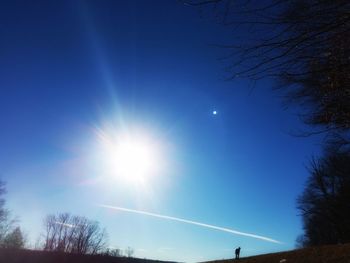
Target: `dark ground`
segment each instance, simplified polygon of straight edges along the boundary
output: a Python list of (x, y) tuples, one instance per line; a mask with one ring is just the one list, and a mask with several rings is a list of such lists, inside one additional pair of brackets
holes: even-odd
[(4, 249), (0, 249), (0, 263), (172, 263), (170, 262), (151, 260), (134, 258), (122, 257), (115, 257), (100, 255), (86, 255), (68, 254), (57, 252), (38, 251), (32, 250), (22, 250)]
[[(222, 260), (210, 261), (210, 263), (350, 263), (350, 244), (345, 244), (343, 245), (333, 245), (316, 247), (277, 253), (261, 255), (250, 257), (242, 258), (238, 260), (231, 259), (227, 260)], [(81, 255), (52, 252), (28, 250), (18, 250), (0, 249), (0, 263), (175, 263), (171, 262), (123, 257), (114, 257), (99, 255)]]
[(284, 252), (269, 254), (261, 255), (250, 257), (242, 258), (238, 260), (231, 259), (227, 260), (222, 260), (210, 261), (210, 263), (350, 263), (350, 242), (349, 244), (335, 245), (322, 246), (302, 249)]

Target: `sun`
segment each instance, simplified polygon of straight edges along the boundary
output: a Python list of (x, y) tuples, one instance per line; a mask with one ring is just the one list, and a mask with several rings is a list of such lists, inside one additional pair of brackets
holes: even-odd
[(157, 159), (156, 144), (146, 137), (133, 134), (126, 134), (111, 136), (107, 134), (104, 134), (102, 143), (103, 149), (103, 156), (105, 168), (108, 173), (115, 178), (125, 182), (140, 183), (146, 183), (156, 172), (158, 165)]
[(114, 164), (116, 173), (131, 180), (141, 180), (150, 175), (155, 165), (154, 154), (152, 150), (152, 147), (145, 142), (139, 141), (131, 138), (120, 142), (112, 146), (111, 159), (110, 161)]

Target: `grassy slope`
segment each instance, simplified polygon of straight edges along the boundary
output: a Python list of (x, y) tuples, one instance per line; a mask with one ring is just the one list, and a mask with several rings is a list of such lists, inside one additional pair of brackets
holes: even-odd
[[(211, 261), (210, 263), (267, 263), (279, 263), (282, 259), (286, 259), (285, 263), (350, 263), (350, 244), (346, 244), (344, 245), (334, 245), (317, 247), (290, 251), (256, 256), (244, 258), (237, 260), (225, 260)], [(87, 255), (83, 256), (79, 255), (50, 252), (25, 250), (12, 250), (0, 249), (0, 263), (167, 263), (160, 261), (139, 259), (122, 257), (123, 258), (116, 258), (105, 256), (91, 256)]]
[(237, 260), (223, 260), (211, 261), (211, 263), (228, 263), (232, 262), (247, 263), (279, 263), (282, 259), (286, 259), (285, 263), (350, 263), (350, 244), (343, 245), (333, 245), (302, 249), (285, 252), (275, 253), (256, 256), (244, 258)]
[(0, 249), (0, 263), (171, 263), (169, 262), (150, 260), (133, 258), (121, 257), (118, 258), (114, 257), (98, 255), (85, 255), (67, 254), (55, 252), (38, 251), (30, 250), (18, 250)]

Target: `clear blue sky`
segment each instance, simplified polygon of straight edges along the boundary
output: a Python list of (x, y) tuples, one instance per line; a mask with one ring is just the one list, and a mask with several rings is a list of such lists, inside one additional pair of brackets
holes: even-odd
[[(197, 10), (176, 1), (5, 1), (0, 10), (0, 169), (1, 179), (7, 182), (7, 206), (17, 217), (33, 246), (42, 231), (42, 220), (48, 213), (69, 212), (97, 220), (107, 229), (111, 246), (123, 248), (129, 246), (135, 248), (135, 256), (189, 262), (233, 257), (233, 247), (242, 246), (242, 256), (292, 249), (297, 235), (301, 233), (301, 223), (294, 200), (302, 190), (307, 174), (305, 167), (310, 157), (319, 151), (318, 138), (303, 139), (290, 136), (289, 131), (304, 128), (296, 116), (296, 109), (284, 111), (281, 106), (281, 94), (271, 91), (272, 82), (268, 79), (258, 83), (254, 92), (250, 93), (249, 82), (244, 80), (224, 81), (225, 75), (222, 64), (217, 60), (224, 52), (209, 44), (226, 42), (235, 35), (208, 19), (202, 19)], [(100, 145), (99, 134), (117, 133), (121, 130), (139, 134), (150, 139), (157, 147), (159, 169), (141, 185), (123, 178), (112, 178), (108, 173), (103, 155), (99, 155)], [(102, 208), (96, 204), (107, 204), (171, 216), (269, 237), (284, 242), (279, 244), (159, 218)]]

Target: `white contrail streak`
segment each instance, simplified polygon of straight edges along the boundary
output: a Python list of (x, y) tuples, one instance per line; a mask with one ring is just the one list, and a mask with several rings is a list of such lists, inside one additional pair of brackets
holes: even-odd
[(241, 232), (239, 231), (226, 228), (212, 225), (194, 221), (189, 220), (175, 217), (158, 214), (153, 213), (140, 210), (129, 209), (127, 208), (119, 207), (108, 205), (99, 204), (98, 206), (101, 207), (116, 210), (133, 213), (145, 215), (164, 219), (176, 221), (195, 225), (204, 227), (234, 234), (253, 238), (258, 239), (269, 242), (280, 244), (282, 244), (281, 242), (267, 237), (262, 236), (249, 233)]
[(59, 222), (60, 221), (56, 221), (53, 223), (67, 227), (72, 228), (76, 227), (76, 226), (71, 224)]

